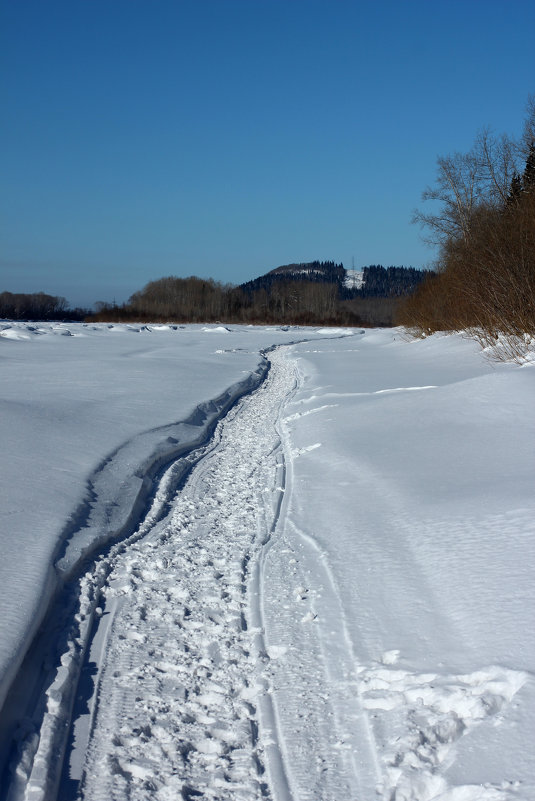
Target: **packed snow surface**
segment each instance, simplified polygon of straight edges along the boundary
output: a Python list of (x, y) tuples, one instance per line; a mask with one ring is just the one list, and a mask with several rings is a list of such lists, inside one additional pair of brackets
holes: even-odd
[(535, 799), (535, 629), (534, 370), (533, 365), (490, 364), (472, 341), (449, 335), (409, 343), (399, 330), (296, 329), (208, 326), (99, 326), (1, 323), (0, 328), (0, 430), (3, 446), (0, 594), (3, 777), (0, 798), (19, 800), (269, 799), (281, 801), (527, 801)]

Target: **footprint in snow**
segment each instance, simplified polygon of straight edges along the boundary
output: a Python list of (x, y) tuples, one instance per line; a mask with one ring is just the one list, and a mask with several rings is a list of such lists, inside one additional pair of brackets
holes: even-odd
[[(374, 667), (359, 667), (359, 692), (364, 709), (380, 722), (381, 731), (387, 738), (383, 759), (383, 778), (380, 791), (387, 797), (421, 798), (424, 791), (426, 798), (450, 797), (444, 777), (439, 775), (440, 767), (450, 761), (452, 746), (466, 733), (489, 718), (496, 717), (529, 678), (525, 673), (495, 666), (487, 667), (469, 674), (449, 675), (436, 672), (417, 673), (394, 666), (399, 660), (399, 651), (395, 649), (383, 653), (381, 662)], [(481, 787), (464, 786), (456, 788), (456, 798), (492, 801), (505, 797), (489, 785), (488, 792), (480, 793)], [(405, 720), (400, 734), (400, 720)]]

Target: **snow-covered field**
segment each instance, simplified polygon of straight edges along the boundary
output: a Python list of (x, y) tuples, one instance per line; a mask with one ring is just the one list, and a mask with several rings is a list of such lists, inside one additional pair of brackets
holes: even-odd
[(535, 550), (535, 367), (489, 363), (473, 342), (451, 335), (408, 343), (398, 329), (373, 331), (236, 327), (19, 324), (0, 322), (0, 433), (3, 455), (0, 488), (0, 756), (2, 764), (0, 799), (92, 799), (271, 799), (275, 801), (531, 801), (535, 796), (535, 595), (533, 573)]

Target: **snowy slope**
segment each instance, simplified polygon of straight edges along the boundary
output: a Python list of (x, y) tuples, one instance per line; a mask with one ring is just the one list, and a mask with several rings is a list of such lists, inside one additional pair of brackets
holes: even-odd
[(349, 289), (361, 289), (364, 284), (364, 271), (359, 271), (352, 269), (346, 269), (345, 274), (344, 282), (344, 286)]

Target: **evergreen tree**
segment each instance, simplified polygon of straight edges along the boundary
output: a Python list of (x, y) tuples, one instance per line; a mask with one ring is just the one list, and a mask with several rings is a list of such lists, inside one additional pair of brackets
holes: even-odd
[(507, 198), (506, 205), (508, 209), (517, 205), (521, 197), (523, 189), (523, 184), (522, 179), (519, 174), (515, 174), (512, 179), (509, 194)]
[(531, 193), (535, 190), (535, 141), (532, 141), (530, 147), (523, 176), (522, 185), (523, 191)]

